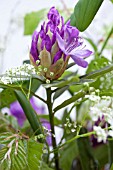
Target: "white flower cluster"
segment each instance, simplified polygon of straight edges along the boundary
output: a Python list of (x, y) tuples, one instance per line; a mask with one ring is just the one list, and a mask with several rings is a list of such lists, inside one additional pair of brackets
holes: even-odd
[(4, 84), (11, 84), (16, 81), (19, 81), (28, 79), (31, 75), (36, 74), (36, 70), (35, 70), (34, 66), (33, 66), (29, 64), (25, 64), (27, 63), (23, 64), (22, 66), (14, 68), (12, 68), (6, 71), (4, 75), (0, 77), (0, 82)]
[[(93, 127), (93, 128), (96, 133), (97, 137), (97, 141), (99, 142), (104, 141), (102, 142), (106, 142), (107, 138), (107, 136), (112, 136), (113, 138), (113, 101), (112, 97), (107, 96), (103, 96), (101, 97), (94, 92), (89, 95), (86, 95), (86, 98), (88, 98), (90, 102), (89, 114), (91, 119), (93, 123), (94, 124), (96, 123), (94, 122), (98, 122), (99, 125), (97, 126), (94, 125)], [(107, 127), (108, 125), (112, 128), (109, 130), (105, 130), (100, 127), (103, 126), (103, 125)]]

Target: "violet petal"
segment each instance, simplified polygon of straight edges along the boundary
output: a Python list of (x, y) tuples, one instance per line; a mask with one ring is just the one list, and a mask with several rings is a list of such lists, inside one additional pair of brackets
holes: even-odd
[(71, 55), (71, 57), (77, 65), (78, 65), (85, 68), (88, 66), (88, 62), (86, 61), (82, 58), (75, 56)]
[(73, 50), (68, 54), (71, 55), (76, 55), (74, 56), (85, 58), (91, 55), (92, 53), (92, 51), (88, 50), (75, 50), (77, 49)]
[(30, 53), (33, 57), (35, 61), (39, 59), (38, 57), (39, 53), (38, 55), (37, 45), (38, 37), (39, 34), (36, 30), (33, 34), (32, 38), (32, 42), (31, 46)]
[(59, 48), (65, 53), (66, 52), (65, 49), (65, 42), (57, 32), (56, 35), (56, 39), (58, 43)]

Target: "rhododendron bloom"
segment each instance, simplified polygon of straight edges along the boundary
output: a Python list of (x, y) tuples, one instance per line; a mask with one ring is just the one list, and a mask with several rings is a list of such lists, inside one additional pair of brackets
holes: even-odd
[(41, 29), (39, 32), (35, 31), (32, 37), (32, 42), (30, 52), (30, 59), (31, 63), (35, 66), (38, 72), (46, 78), (51, 80), (56, 79), (57, 79), (62, 75), (66, 68), (68, 63), (69, 58), (71, 57), (77, 65), (78, 65), (85, 68), (89, 64), (84, 59), (92, 54), (92, 52), (88, 50), (84, 49), (82, 38), (79, 35), (79, 30), (75, 27), (71, 26), (69, 20), (65, 25), (64, 22), (63, 17), (59, 15), (58, 11), (53, 7), (52, 7), (49, 12), (47, 16), (48, 18), (48, 22), (46, 23), (44, 22), (41, 27)]

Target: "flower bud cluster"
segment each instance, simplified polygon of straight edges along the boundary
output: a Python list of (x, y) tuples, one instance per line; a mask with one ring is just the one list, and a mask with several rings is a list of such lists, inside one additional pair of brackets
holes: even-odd
[(36, 70), (35, 70), (34, 66), (33, 66), (29, 64), (23, 64), (22, 66), (18, 67), (12, 68), (6, 71), (4, 75), (0, 77), (0, 82), (4, 84), (11, 84), (16, 81), (20, 81), (24, 80), (29, 79), (30, 76), (34, 74), (36, 74)]
[(72, 27), (69, 20), (65, 25), (63, 18), (53, 6), (49, 11), (47, 15), (48, 20), (42, 24), (41, 28), (39, 32), (35, 31), (32, 37), (32, 40), (30, 52), (30, 60), (32, 65), (34, 65), (37, 70), (37, 74), (44, 76), (47, 79), (52, 80), (57, 79), (62, 75), (66, 68), (70, 57), (74, 60), (75, 63), (82, 67), (87, 67), (88, 64), (84, 59), (92, 54), (92, 52), (84, 49), (83, 42), (81, 37), (79, 37), (79, 31), (76, 27)]

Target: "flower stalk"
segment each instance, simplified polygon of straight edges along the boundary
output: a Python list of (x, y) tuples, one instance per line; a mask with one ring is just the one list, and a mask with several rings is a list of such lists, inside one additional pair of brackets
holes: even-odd
[[(47, 95), (47, 103), (46, 101), (47, 105), (49, 114), (50, 123), (51, 127), (52, 139), (53, 150), (56, 150), (57, 148), (55, 137), (54, 134), (55, 136), (54, 123), (54, 116), (52, 108), (53, 107), (52, 98), (52, 92), (51, 88), (47, 88), (49, 89), (46, 89)], [(56, 170), (60, 170), (59, 167), (58, 152), (54, 152), (55, 166)]]

